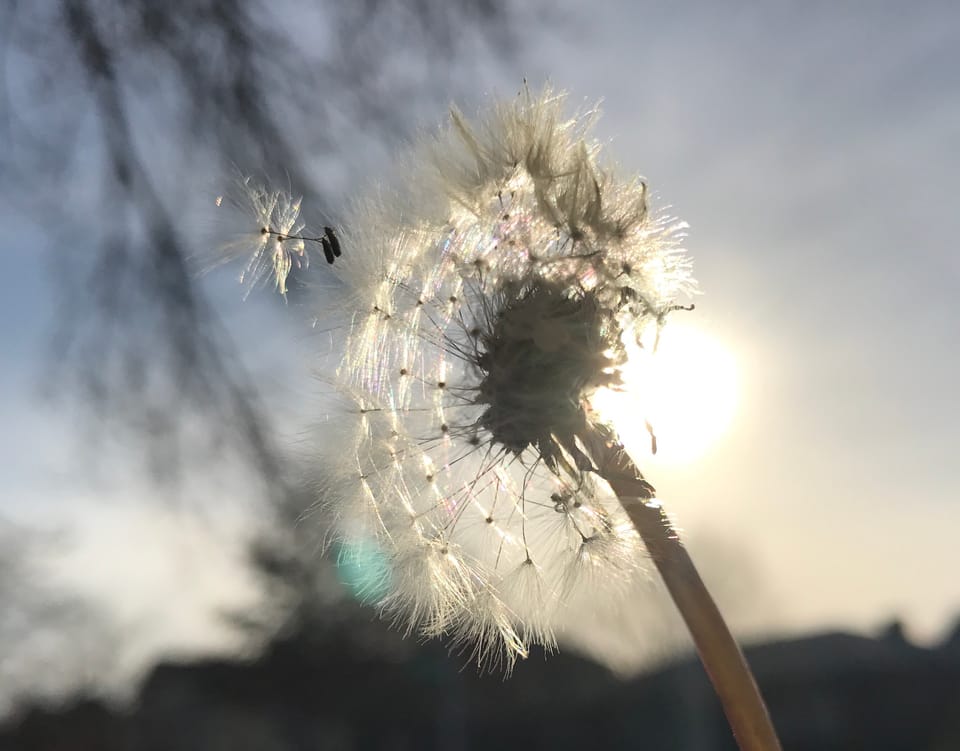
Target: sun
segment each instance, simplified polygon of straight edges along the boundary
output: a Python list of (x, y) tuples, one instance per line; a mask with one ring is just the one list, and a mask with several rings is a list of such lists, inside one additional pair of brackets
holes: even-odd
[(631, 343), (627, 348), (629, 359), (623, 370), (623, 388), (617, 391), (605, 390), (594, 395), (592, 403), (599, 413), (614, 424), (625, 446), (636, 456), (650, 456), (654, 443), (651, 433), (656, 436), (656, 462), (663, 464), (688, 464), (703, 456), (728, 429), (736, 412), (738, 397), (738, 368), (732, 352), (713, 336), (686, 322), (671, 320), (662, 330), (654, 352), (654, 341), (644, 341), (644, 348)]

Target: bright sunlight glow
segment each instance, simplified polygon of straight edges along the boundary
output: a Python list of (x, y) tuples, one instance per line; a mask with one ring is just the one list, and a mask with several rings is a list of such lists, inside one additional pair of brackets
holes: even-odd
[(592, 403), (599, 413), (614, 424), (625, 446), (633, 455), (649, 457), (652, 449), (651, 429), (656, 438), (658, 463), (687, 464), (701, 457), (727, 430), (735, 413), (738, 399), (738, 377), (736, 363), (732, 353), (714, 337), (684, 322), (672, 320), (663, 329), (654, 353), (654, 341), (644, 341), (644, 348), (631, 343), (627, 347), (629, 358), (623, 372), (624, 385), (620, 391), (604, 390), (594, 396)]

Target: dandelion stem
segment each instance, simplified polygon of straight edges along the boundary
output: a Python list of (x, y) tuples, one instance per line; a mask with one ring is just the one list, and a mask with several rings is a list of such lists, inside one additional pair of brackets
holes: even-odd
[(659, 503), (655, 503), (653, 491), (622, 447), (597, 437), (591, 443), (591, 452), (598, 464), (600, 473), (615, 492), (646, 546), (690, 632), (702, 662), (719, 698), (741, 751), (779, 751), (781, 747), (764, 702), (744, 656), (702, 580), (692, 560)]

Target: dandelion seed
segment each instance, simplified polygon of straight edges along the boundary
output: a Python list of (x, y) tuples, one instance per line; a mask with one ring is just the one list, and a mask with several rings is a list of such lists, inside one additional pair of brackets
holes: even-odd
[(389, 592), (379, 604), (408, 630), (473, 642), (479, 660), (511, 663), (535, 645), (554, 646), (553, 624), (576, 590), (594, 588), (598, 596), (614, 597), (644, 566), (644, 549), (622, 507), (596, 469), (589, 436), (614, 435), (591, 408), (591, 396), (598, 390), (619, 385), (625, 338), (661, 324), (677, 298), (693, 290), (688, 263), (679, 246), (684, 225), (649, 210), (643, 181), (621, 182), (598, 163), (599, 147), (588, 139), (589, 117), (565, 118), (563, 97), (548, 91), (501, 104), (477, 126), (454, 110), (449, 128), (415, 147), (405, 162), (401, 188), (382, 190), (356, 207), (347, 224), (352, 252), (336, 267), (356, 306), (347, 312), (345, 350), (336, 378), (359, 420), (338, 447), (344, 468), (325, 493), (343, 540), (377, 544), (390, 568)]
[[(302, 235), (304, 225), (300, 220), (301, 199), (284, 192), (265, 189), (248, 177), (241, 180), (232, 195), (228, 196), (229, 202), (245, 216), (250, 224), (250, 229), (219, 249), (219, 264), (244, 258), (246, 262), (239, 279), (247, 288), (245, 298), (257, 286), (272, 280), (277, 291), (285, 297), (287, 293), (287, 279), (292, 269), (308, 268), (309, 258)], [(216, 205), (221, 207), (224, 196), (217, 196)]]

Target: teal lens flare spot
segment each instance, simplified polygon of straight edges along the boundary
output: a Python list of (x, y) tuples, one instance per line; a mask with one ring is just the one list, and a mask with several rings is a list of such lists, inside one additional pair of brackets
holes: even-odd
[(376, 602), (384, 597), (388, 592), (390, 579), (390, 569), (386, 558), (377, 544), (370, 541), (348, 541), (339, 545), (336, 563), (338, 578), (350, 594), (362, 603)]

